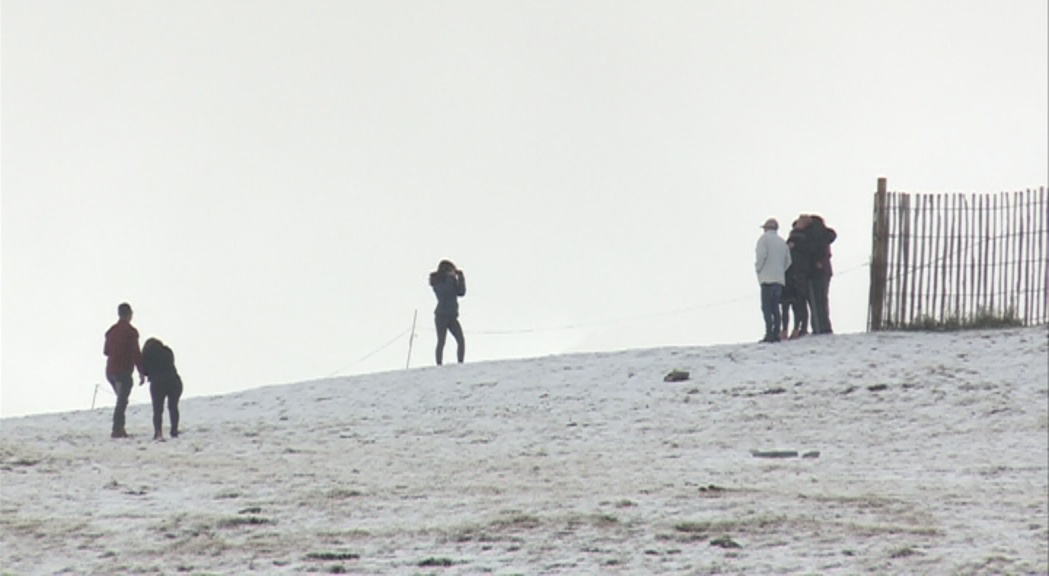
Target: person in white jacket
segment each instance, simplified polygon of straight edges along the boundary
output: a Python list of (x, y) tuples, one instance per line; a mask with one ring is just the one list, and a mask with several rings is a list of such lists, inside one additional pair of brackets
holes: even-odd
[(755, 269), (761, 289), (761, 305), (765, 323), (765, 337), (760, 341), (764, 343), (779, 342), (782, 321), (780, 307), (781, 294), (785, 284), (785, 275), (792, 262), (789, 248), (785, 241), (778, 235), (778, 221), (770, 217), (762, 226), (764, 232), (757, 242)]

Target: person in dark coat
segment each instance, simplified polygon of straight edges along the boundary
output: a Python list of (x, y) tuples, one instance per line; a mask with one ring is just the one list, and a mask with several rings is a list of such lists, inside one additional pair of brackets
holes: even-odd
[(463, 363), (465, 355), (465, 340), (462, 328), (458, 318), (459, 307), (458, 302), (459, 297), (465, 296), (466, 286), (463, 271), (457, 269), (453, 263), (447, 260), (442, 260), (439, 264), (438, 269), (430, 274), (429, 282), (437, 298), (437, 305), (435, 309), (435, 324), (437, 332), (436, 361), (437, 365), (441, 365), (443, 360), (443, 351), (447, 334), (450, 330), (457, 343), (457, 359), (459, 363)]
[(131, 324), (133, 313), (130, 305), (125, 302), (118, 305), (118, 321), (106, 331), (103, 353), (107, 357), (106, 370), (106, 377), (117, 396), (113, 417), (111, 438), (128, 438), (125, 428), (125, 414), (133, 384), (133, 372), (137, 368), (141, 378), (140, 382), (144, 381), (141, 363), (141, 352), (139, 346), (139, 333)]
[[(807, 215), (801, 215), (794, 222), (786, 243), (790, 248), (792, 259), (792, 266), (787, 270), (785, 293), (789, 295), (789, 301), (794, 314), (793, 328), (788, 339), (797, 339), (809, 333), (810, 288), (813, 256), (813, 244), (807, 233), (811, 220)], [(789, 314), (784, 311), (784, 331), (789, 323)]]
[(179, 412), (178, 403), (183, 391), (183, 384), (174, 363), (174, 356), (172, 350), (156, 338), (150, 338), (145, 343), (142, 350), (142, 374), (150, 379), (150, 392), (152, 400), (153, 414), (154, 440), (163, 440), (162, 427), (164, 405), (166, 399), (170, 420), (170, 434), (172, 438), (177, 438), (179, 434)]
[(829, 286), (833, 273), (831, 263), (831, 244), (835, 241), (837, 236), (834, 229), (827, 227), (822, 217), (815, 215), (810, 215), (811, 221), (808, 228), (813, 246), (813, 257), (810, 292), (813, 306), (812, 324), (813, 334), (829, 334), (833, 333), (831, 321), (829, 315)]

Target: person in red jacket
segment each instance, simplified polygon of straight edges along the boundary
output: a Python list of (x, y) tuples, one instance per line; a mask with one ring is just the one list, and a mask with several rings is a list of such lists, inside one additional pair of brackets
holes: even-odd
[(125, 428), (125, 413), (133, 384), (133, 372), (137, 368), (140, 375), (140, 385), (144, 383), (145, 377), (142, 371), (138, 331), (130, 324), (133, 312), (129, 303), (121, 303), (118, 307), (118, 322), (108, 329), (105, 335), (104, 353), (107, 357), (106, 376), (117, 395), (117, 401), (113, 417), (112, 438), (128, 438)]

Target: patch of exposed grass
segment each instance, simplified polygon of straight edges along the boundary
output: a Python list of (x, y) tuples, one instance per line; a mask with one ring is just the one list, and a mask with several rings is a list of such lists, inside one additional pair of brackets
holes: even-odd
[(707, 533), (712, 530), (712, 522), (702, 522), (686, 521), (673, 525), (676, 531), (690, 534)]
[(273, 524), (273, 521), (264, 517), (249, 515), (250, 516), (245, 516), (226, 518), (221, 520), (217, 523), (217, 527), (222, 528), (235, 528), (243, 526), (256, 526)]
[(335, 488), (324, 493), (324, 498), (335, 500), (340, 500), (364, 496), (364, 492), (352, 489)]
[(218, 556), (228, 551), (230, 547), (221, 536), (214, 531), (212, 525), (205, 523), (200, 523), (184, 529), (174, 526), (162, 534), (172, 542), (164, 546), (169, 550), (196, 556)]
[(853, 523), (843, 524), (848, 529), (858, 534), (868, 536), (895, 535), (905, 535), (935, 537), (943, 535), (942, 531), (934, 527), (920, 526), (907, 526), (884, 524), (886, 525), (864, 525)]
[(539, 527), (541, 523), (539, 518), (532, 515), (520, 513), (516, 513), (507, 517), (496, 520), (491, 523), (491, 527), (497, 529), (533, 529)]
[(743, 533), (773, 529), (788, 523), (788, 519), (784, 517), (757, 516), (748, 518), (711, 521), (688, 521), (680, 522), (674, 525), (674, 531), (691, 535), (708, 535), (714, 533), (721, 534), (739, 532)]
[(339, 540), (368, 538), (372, 534), (366, 530), (360, 529), (349, 529), (347, 530), (322, 530), (317, 532), (318, 535), (326, 538)]
[(442, 558), (431, 557), (420, 561), (417, 565), (420, 567), (451, 567), (457, 563), (451, 559), (442, 557)]
[(498, 542), (502, 539), (490, 534), (478, 527), (468, 527), (456, 530), (450, 537), (453, 541), (461, 543), (468, 542)]
[(904, 558), (916, 555), (923, 554), (920, 550), (910, 546), (906, 546), (901, 548), (894, 550), (890, 553), (890, 558), (896, 559), (900, 558)]
[(975, 314), (965, 317), (957, 315), (946, 318), (938, 318), (931, 316), (923, 316), (913, 322), (905, 324), (886, 324), (885, 330), (944, 332), (949, 332), (965, 330), (976, 330), (1016, 328), (1024, 326), (1024, 322), (1017, 317), (1014, 309), (1010, 308), (1000, 311), (995, 311), (988, 308), (979, 308)]
[(711, 540), (710, 543), (712, 546), (716, 546), (728, 549), (734, 549), (743, 548), (740, 544), (734, 541), (731, 537), (727, 536), (722, 536)]
[(494, 520), (485, 525), (471, 525), (459, 527), (448, 534), (448, 538), (456, 542), (515, 542), (520, 541), (520, 537), (512, 535), (514, 531), (535, 529), (541, 525), (540, 519), (535, 516), (515, 512)]
[(306, 560), (325, 561), (332, 561), (355, 560), (360, 558), (360, 554), (349, 552), (311, 552), (306, 555)]
[(582, 525), (592, 525), (601, 528), (605, 528), (619, 525), (620, 521), (617, 517), (611, 514), (603, 513), (598, 513), (594, 514), (571, 514), (567, 519), (567, 525), (570, 530)]

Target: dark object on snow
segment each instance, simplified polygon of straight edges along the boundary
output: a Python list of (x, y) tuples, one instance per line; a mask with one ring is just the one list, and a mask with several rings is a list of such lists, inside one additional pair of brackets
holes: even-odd
[(771, 451), (755, 451), (751, 451), (752, 456), (759, 458), (794, 458), (799, 456), (798, 452), (793, 450)]
[(802, 454), (802, 458), (811, 458), (809, 459), (819, 458), (820, 454), (820, 451), (809, 451)]
[(690, 377), (690, 373), (687, 371), (676, 370), (676, 369), (668, 373), (664, 378), (664, 382), (674, 382), (687, 381)]
[(883, 391), (888, 389), (888, 385), (886, 384), (877, 384), (875, 385), (869, 386), (868, 389), (870, 392), (874, 392)]
[(728, 549), (733, 548), (739, 549), (743, 547), (728, 536), (723, 536), (711, 540), (709, 545), (716, 546)]

